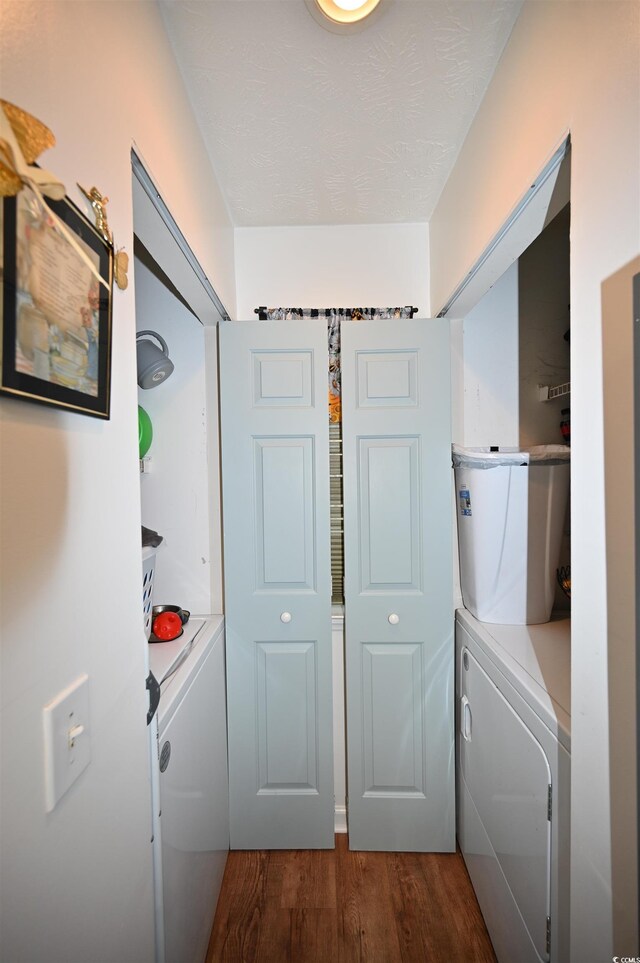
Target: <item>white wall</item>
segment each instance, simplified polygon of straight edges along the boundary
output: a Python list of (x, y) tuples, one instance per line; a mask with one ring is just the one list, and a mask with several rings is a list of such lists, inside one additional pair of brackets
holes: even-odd
[(570, 396), (565, 396), (546, 402), (539, 401), (539, 385), (553, 386), (570, 382), (569, 345), (563, 338), (569, 326), (570, 310), (569, 244), (569, 209), (564, 209), (542, 232), (519, 259), (518, 268), (519, 290), (519, 416), (520, 446), (527, 446), (563, 443), (559, 426), (562, 409), (570, 407)]
[[(529, 0), (525, 4), (430, 224), (433, 304), (443, 303), (505, 220), (568, 129), (572, 137), (571, 214), (572, 532), (572, 787), (571, 956), (575, 963), (592, 963), (637, 951), (637, 903), (635, 886), (615, 891), (620, 845), (612, 846), (612, 837), (623, 837), (629, 827), (623, 822), (612, 825), (611, 804), (617, 792), (634, 793), (632, 782), (613, 784), (610, 774), (610, 741), (615, 738), (618, 752), (632, 753), (633, 732), (611, 730), (610, 704), (629, 693), (609, 689), (607, 585), (604, 474), (601, 285), (639, 252), (640, 225), (638, 40), (640, 7), (634, 2), (566, 0), (558, 3)], [(633, 491), (633, 477), (626, 477), (627, 491)]]
[[(112, 420), (105, 422), (7, 399), (0, 401), (2, 645), (1, 714), (1, 959), (9, 961), (152, 961), (153, 935), (145, 680), (146, 647), (141, 618), (140, 520), (135, 359), (134, 278), (127, 291), (113, 292)], [(59, 146), (43, 155), (42, 162), (62, 178), (72, 199), (87, 209), (75, 184), (96, 185), (110, 197), (109, 219), (117, 240), (132, 256), (131, 142), (135, 140), (171, 210), (230, 312), (234, 310), (233, 234), (154, 3), (3, 0), (0, 9), (1, 96), (34, 113), (53, 129)], [(41, 707), (83, 671), (90, 677), (92, 759), (87, 769), (49, 816), (44, 811)]]
[(154, 604), (178, 604), (196, 614), (212, 613), (212, 573), (209, 518), (210, 510), (210, 492), (208, 462), (208, 440), (209, 432), (205, 372), (205, 329), (198, 319), (160, 282), (146, 265), (135, 258), (137, 330), (155, 330), (167, 343), (169, 355), (175, 366), (170, 378), (153, 389), (138, 389), (138, 402), (150, 416), (153, 427), (153, 439), (147, 458), (149, 471), (140, 475), (142, 523), (164, 536), (157, 553), (154, 578)]
[(612, 860), (614, 903), (614, 927), (625, 924), (627, 892), (636, 893), (637, 812), (635, 793), (628, 790), (637, 784), (637, 749), (632, 735), (636, 731), (636, 652), (633, 643), (636, 633), (636, 587), (634, 566), (630, 563), (635, 551), (637, 481), (635, 494), (628, 484), (634, 473), (634, 426), (632, 414), (634, 403), (634, 340), (638, 335), (632, 300), (632, 277), (640, 272), (640, 257), (636, 257), (602, 285), (603, 372), (605, 391), (605, 480), (607, 547), (608, 655), (608, 685), (610, 697), (610, 769), (613, 786), (623, 787), (612, 796)]
[(419, 308), (418, 316), (427, 318), (429, 302), (429, 267), (428, 226), (424, 224), (398, 224), (394, 225), (369, 225), (262, 228), (242, 228), (235, 231), (238, 320), (255, 320), (254, 309), (260, 305), (290, 307), (371, 307), (412, 305)]
[(462, 444), (466, 447), (515, 446), (519, 445), (518, 364), (518, 262), (514, 263), (463, 321), (463, 361), (462, 376), (464, 396), (463, 405), (464, 428)]
[(569, 347), (563, 336), (569, 326), (569, 214), (566, 209), (552, 221), (475, 306), (462, 321), (452, 321), (453, 441), (464, 446), (525, 446), (563, 443), (559, 427), (562, 408), (570, 405), (568, 396), (544, 404), (539, 401), (539, 385), (556, 385), (570, 380)]

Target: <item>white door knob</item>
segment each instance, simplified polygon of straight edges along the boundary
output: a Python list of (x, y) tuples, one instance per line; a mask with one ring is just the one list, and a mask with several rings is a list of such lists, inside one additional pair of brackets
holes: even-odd
[(280, 618), (281, 622), (285, 623), (289, 623), (292, 619), (292, 617), (291, 613), (285, 611), (281, 614)]
[(395, 613), (391, 613), (388, 617), (388, 622), (393, 625), (394, 625), (398, 624), (400, 620), (399, 616)]

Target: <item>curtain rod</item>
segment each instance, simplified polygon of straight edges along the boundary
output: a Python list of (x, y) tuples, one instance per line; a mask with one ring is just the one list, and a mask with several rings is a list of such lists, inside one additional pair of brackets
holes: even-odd
[(418, 313), (418, 307), (409, 306), (392, 308), (321, 308), (268, 308), (264, 305), (254, 309), (254, 313), (258, 315), (260, 320), (268, 320), (270, 314), (282, 315), (286, 318), (307, 318), (329, 317), (336, 315), (353, 319), (362, 319), (373, 318), (383, 314), (388, 317), (401, 317), (404, 311), (404, 316), (412, 317)]

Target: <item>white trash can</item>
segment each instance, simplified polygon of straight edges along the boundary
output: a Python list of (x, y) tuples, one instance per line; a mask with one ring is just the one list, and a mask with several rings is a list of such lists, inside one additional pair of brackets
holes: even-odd
[(535, 624), (549, 621), (555, 594), (556, 578), (570, 479), (570, 450), (567, 446), (555, 445), (518, 449), (463, 448), (453, 445), (453, 462), (455, 471), (461, 586), (464, 605), (479, 621), (506, 624)]

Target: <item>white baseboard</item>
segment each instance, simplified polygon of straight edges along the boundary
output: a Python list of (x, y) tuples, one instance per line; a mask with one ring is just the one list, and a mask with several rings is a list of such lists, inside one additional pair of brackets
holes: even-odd
[(346, 806), (335, 806), (335, 833), (347, 833), (347, 811)]

